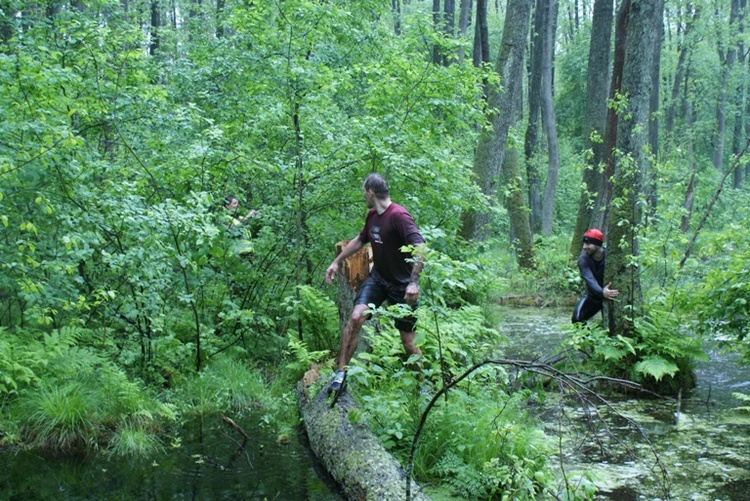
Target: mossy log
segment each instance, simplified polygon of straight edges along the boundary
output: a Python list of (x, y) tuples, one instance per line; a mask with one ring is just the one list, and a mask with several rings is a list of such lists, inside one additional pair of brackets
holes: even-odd
[[(319, 460), (336, 482), (340, 484), (346, 497), (351, 500), (406, 500), (406, 473), (397, 460), (387, 452), (364, 422), (350, 423), (347, 414), (358, 406), (346, 391), (339, 398), (335, 406), (330, 407), (330, 398), (323, 389), (313, 396), (310, 395), (310, 385), (320, 378), (314, 366), (298, 385), (298, 399), (300, 412), (304, 422), (311, 448)], [(411, 480), (411, 500), (425, 500), (430, 499), (421, 492), (417, 484)]]

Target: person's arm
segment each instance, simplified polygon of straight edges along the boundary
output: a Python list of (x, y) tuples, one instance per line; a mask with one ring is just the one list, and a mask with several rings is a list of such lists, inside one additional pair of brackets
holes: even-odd
[(335, 257), (333, 261), (326, 270), (325, 277), (326, 283), (330, 285), (332, 282), (338, 270), (339, 263), (343, 260), (354, 254), (362, 248), (364, 244), (360, 239), (359, 235), (351, 240), (338, 256)]
[(256, 217), (258, 215), (259, 211), (254, 209), (250, 211), (249, 211), (247, 215), (242, 218), (241, 217), (241, 221), (244, 225), (245, 224), (252, 218)]
[(618, 290), (610, 289), (611, 284), (607, 284), (603, 289), (602, 294), (604, 298), (609, 300), (613, 300), (619, 295), (619, 291)]
[(578, 261), (578, 265), (581, 277), (586, 284), (587, 289), (590, 294), (596, 298), (601, 299), (604, 297), (602, 288), (598, 283), (590, 266), (589, 260), (585, 257), (581, 256)]
[(419, 277), (423, 267), (424, 263), (422, 255), (418, 253), (418, 246), (415, 250), (414, 257), (415, 260), (409, 282), (407, 286), (404, 298), (407, 304), (411, 304), (417, 301), (419, 294)]

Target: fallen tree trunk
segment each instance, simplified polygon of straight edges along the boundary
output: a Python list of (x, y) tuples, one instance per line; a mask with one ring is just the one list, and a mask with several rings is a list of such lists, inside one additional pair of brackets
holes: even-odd
[[(345, 392), (340, 396), (336, 404), (332, 409), (324, 389), (312, 398), (309, 392), (311, 384), (319, 379), (317, 367), (313, 367), (298, 384), (298, 402), (311, 448), (317, 457), (336, 482), (340, 484), (347, 498), (351, 500), (406, 500), (406, 473), (396, 459), (386, 451), (364, 422), (351, 423), (348, 418), (349, 411), (358, 407), (353, 399)], [(412, 479), (411, 500), (429, 500)]]

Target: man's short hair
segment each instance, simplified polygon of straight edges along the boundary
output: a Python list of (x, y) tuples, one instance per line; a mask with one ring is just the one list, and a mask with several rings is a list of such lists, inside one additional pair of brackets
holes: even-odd
[(364, 186), (365, 190), (371, 190), (375, 194), (376, 198), (380, 199), (384, 199), (389, 197), (389, 189), (387, 184), (385, 180), (381, 175), (376, 173), (372, 173), (367, 176), (364, 182)]
[(224, 206), (225, 205), (228, 205), (232, 203), (233, 200), (236, 200), (236, 198), (234, 195), (230, 194), (231, 195), (226, 195), (223, 201)]

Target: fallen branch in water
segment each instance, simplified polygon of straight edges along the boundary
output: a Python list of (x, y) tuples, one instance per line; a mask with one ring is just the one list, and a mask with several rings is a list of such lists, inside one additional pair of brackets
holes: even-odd
[[(618, 412), (609, 401), (589, 386), (596, 382), (606, 382), (627, 388), (646, 392), (652, 395), (656, 394), (643, 389), (639, 384), (626, 380), (594, 375), (580, 374), (569, 374), (554, 368), (551, 364), (542, 362), (504, 359), (488, 359), (476, 364), (455, 379), (446, 383), (432, 398), (423, 412), (414, 436), (406, 470), (406, 478), (411, 478), (414, 465), (414, 459), (420, 435), (430, 412), (438, 400), (451, 389), (478, 369), (486, 365), (497, 365), (513, 367), (520, 371), (533, 373), (555, 380), (563, 394), (571, 393), (583, 408), (587, 426), (598, 445), (604, 450), (605, 446), (600, 440), (594, 426), (595, 421), (603, 423), (608, 437), (613, 438), (631, 454), (636, 454), (633, 449), (617, 437), (599, 411), (599, 406), (603, 406), (627, 423), (629, 427), (637, 431), (644, 439), (654, 457), (663, 479), (666, 493), (669, 498), (669, 478), (667, 470), (653, 445), (639, 425), (632, 419)], [(411, 482), (406, 483), (406, 500), (411, 501)]]

